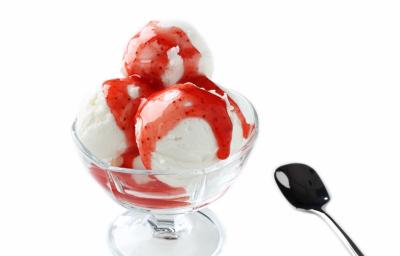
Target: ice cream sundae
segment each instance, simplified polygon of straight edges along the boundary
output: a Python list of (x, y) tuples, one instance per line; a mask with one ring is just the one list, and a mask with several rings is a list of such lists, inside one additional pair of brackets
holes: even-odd
[[(146, 208), (161, 208), (185, 206), (190, 198), (190, 187), (200, 182), (193, 177), (178, 176), (194, 170), (203, 170), (222, 161), (239, 152), (255, 129), (254, 124), (247, 120), (240, 106), (230, 94), (223, 83), (216, 83), (211, 79), (212, 67), (212, 57), (204, 41), (196, 31), (186, 24), (170, 23), (151, 21), (129, 40), (124, 56), (122, 65), (123, 77), (105, 81), (98, 89), (83, 105), (78, 114), (75, 128), (78, 138), (87, 151), (101, 161), (116, 168), (148, 171), (148, 175), (135, 175), (122, 171), (118, 173), (109, 173), (101, 166), (94, 165), (90, 166), (91, 173), (103, 187), (109, 191), (119, 200)], [(232, 179), (228, 171), (208, 175), (207, 181), (210, 187), (219, 182)], [(207, 197), (213, 198), (213, 188), (202, 193)], [(173, 172), (177, 175), (158, 175), (154, 173)]]

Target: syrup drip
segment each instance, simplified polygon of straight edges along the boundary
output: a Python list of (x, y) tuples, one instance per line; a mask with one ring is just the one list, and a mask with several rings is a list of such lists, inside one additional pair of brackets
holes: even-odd
[(213, 132), (217, 142), (218, 147), (217, 156), (220, 159), (226, 159), (230, 153), (230, 145), (232, 137), (232, 123), (228, 114), (225, 101), (220, 97), (189, 83), (174, 86), (151, 95), (145, 103), (140, 108), (137, 114), (139, 129), (137, 126), (137, 142), (140, 155), (143, 163), (146, 169), (151, 169), (151, 155), (155, 148), (157, 140), (161, 139), (183, 119), (191, 117), (203, 118), (209, 124)]
[[(145, 97), (156, 91), (146, 83), (138, 76), (132, 76), (127, 78), (109, 80), (104, 82), (103, 87), (103, 91), (108, 105), (118, 126), (125, 134), (127, 144), (127, 148), (122, 155), (123, 162), (121, 167), (128, 168), (132, 168), (134, 158), (139, 155), (138, 149), (136, 144), (135, 129), (136, 120), (135, 115), (143, 97)], [(128, 92), (129, 86), (133, 86), (139, 88), (138, 97), (134, 98), (131, 97)]]

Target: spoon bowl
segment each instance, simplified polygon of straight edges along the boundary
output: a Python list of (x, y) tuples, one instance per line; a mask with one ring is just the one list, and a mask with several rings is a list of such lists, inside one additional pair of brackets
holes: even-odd
[(313, 209), (317, 210), (322, 208), (330, 199), (328, 192), (322, 180), (314, 169), (306, 165), (298, 163), (283, 165), (276, 170), (275, 177), (277, 184), (282, 193), (286, 198), (294, 207), (307, 210)]

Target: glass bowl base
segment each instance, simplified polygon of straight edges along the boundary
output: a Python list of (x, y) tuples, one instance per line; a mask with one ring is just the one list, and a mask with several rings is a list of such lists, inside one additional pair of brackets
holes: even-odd
[(220, 254), (224, 240), (224, 232), (220, 223), (211, 211), (206, 209), (198, 212), (182, 215), (178, 217), (170, 214), (169, 218), (173, 218), (173, 225), (157, 218), (147, 212), (129, 211), (119, 216), (111, 225), (109, 232), (109, 245), (114, 256), (156, 256), (160, 255), (165, 256), (215, 256)]

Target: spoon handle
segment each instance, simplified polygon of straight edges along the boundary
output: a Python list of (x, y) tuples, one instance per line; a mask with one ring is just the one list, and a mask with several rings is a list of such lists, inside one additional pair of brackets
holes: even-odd
[(364, 255), (361, 251), (351, 239), (339, 225), (328, 213), (321, 209), (316, 209), (312, 211), (323, 218), (331, 227), (335, 232), (341, 239), (353, 256), (364, 256)]

